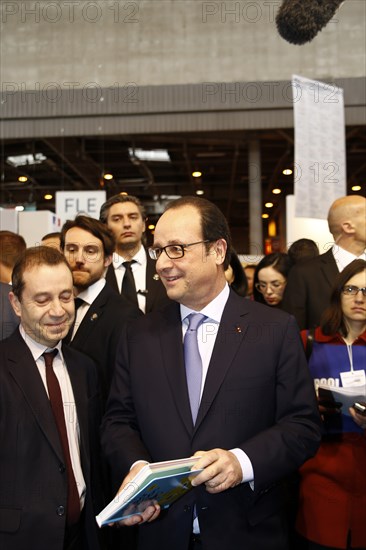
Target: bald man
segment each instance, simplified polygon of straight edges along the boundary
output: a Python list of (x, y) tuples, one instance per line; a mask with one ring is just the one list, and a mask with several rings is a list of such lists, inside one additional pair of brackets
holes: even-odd
[(358, 195), (342, 197), (334, 201), (330, 208), (328, 215), (328, 227), (334, 239), (334, 245), (325, 253), (301, 264), (295, 265), (290, 272), (281, 308), (294, 315), (301, 329), (311, 328), (319, 325), (320, 319), (324, 310), (328, 307), (332, 285), (336, 277), (349, 263), (358, 258), (366, 260), (365, 250), (366, 246), (366, 198)]

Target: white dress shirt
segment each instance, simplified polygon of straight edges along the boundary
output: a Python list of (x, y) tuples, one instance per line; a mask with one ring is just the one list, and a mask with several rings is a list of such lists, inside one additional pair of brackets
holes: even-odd
[[(74, 396), (72, 387), (68, 372), (61, 349), (61, 340), (54, 349), (57, 349), (59, 353), (55, 357), (53, 361), (53, 367), (60, 386), (64, 407), (65, 421), (70, 452), (72, 466), (80, 498), (81, 509), (84, 504), (86, 487), (81, 466), (80, 453), (80, 432)], [(21, 324), (20, 327), (20, 333), (31, 352), (36, 364), (47, 394), (48, 396), (48, 389), (46, 379), (46, 369), (44, 359), (42, 355), (45, 351), (51, 351), (47, 347), (35, 341), (25, 332)]]
[[(227, 283), (224, 288), (218, 296), (199, 312), (193, 310), (181, 304), (180, 308), (182, 323), (182, 335), (183, 339), (189, 323), (188, 316), (192, 313), (201, 313), (207, 317), (197, 329), (198, 346), (202, 362), (202, 371), (201, 398), (203, 391), (205, 382), (212, 354), (224, 309), (229, 296), (230, 289)], [(250, 459), (243, 450), (237, 448), (229, 450), (237, 457), (242, 469), (242, 482), (252, 482), (254, 479), (254, 471)]]
[(122, 283), (126, 270), (122, 264), (126, 261), (130, 261), (135, 260), (131, 267), (136, 287), (138, 304), (139, 308), (145, 313), (146, 307), (146, 280), (147, 258), (145, 249), (142, 245), (138, 252), (131, 258), (126, 259), (115, 252), (113, 255), (113, 266), (115, 270), (115, 274), (119, 290), (121, 293)]
[(361, 259), (366, 261), (366, 253), (365, 251), (358, 257), (342, 248), (336, 244), (333, 244), (332, 249), (333, 256), (337, 265), (339, 272), (342, 272), (344, 268), (348, 266), (351, 262), (357, 259)]

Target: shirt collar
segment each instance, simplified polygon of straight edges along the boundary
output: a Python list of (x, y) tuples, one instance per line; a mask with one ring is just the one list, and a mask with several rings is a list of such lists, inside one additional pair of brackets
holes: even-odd
[[(359, 258), (358, 257), (336, 244), (333, 244), (332, 249), (333, 256), (340, 272), (354, 260)], [(365, 259), (365, 252), (360, 257), (361, 259)]]
[[(209, 319), (217, 323), (220, 323), (223, 312), (230, 293), (229, 285), (226, 282), (224, 289), (206, 306), (199, 312), (206, 316)], [(192, 313), (199, 313), (181, 304), (180, 309), (181, 318), (182, 322)]]
[[(30, 350), (35, 361), (39, 359), (45, 351), (50, 349), (49, 347), (37, 342), (26, 333), (21, 323), (19, 329), (21, 335), (26, 344)], [(61, 339), (53, 349), (57, 349), (62, 358), (62, 353), (61, 348), (62, 342)]]
[[(339, 343), (343, 344), (345, 343), (341, 335), (338, 333), (331, 335), (326, 335), (322, 332), (320, 328), (318, 327), (315, 331), (315, 341), (323, 343)], [(355, 340), (355, 344), (359, 342), (363, 344), (366, 344), (366, 331), (365, 331)]]
[[(128, 261), (134, 260), (136, 262), (140, 265), (142, 266), (146, 265), (147, 261), (146, 256), (146, 252), (143, 246), (141, 245), (139, 250), (138, 251), (133, 257), (128, 259)], [(113, 265), (114, 269), (118, 269), (127, 259), (115, 252), (113, 255)]]
[(82, 299), (83, 300), (89, 305), (91, 305), (100, 293), (104, 287), (106, 283), (106, 279), (102, 278), (100, 279), (78, 294), (77, 297)]

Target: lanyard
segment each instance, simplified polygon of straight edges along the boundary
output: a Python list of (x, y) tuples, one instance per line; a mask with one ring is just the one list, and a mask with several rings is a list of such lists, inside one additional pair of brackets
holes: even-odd
[(350, 370), (352, 374), (354, 370), (353, 365), (353, 359), (352, 344), (347, 344), (347, 349), (349, 360), (350, 366)]

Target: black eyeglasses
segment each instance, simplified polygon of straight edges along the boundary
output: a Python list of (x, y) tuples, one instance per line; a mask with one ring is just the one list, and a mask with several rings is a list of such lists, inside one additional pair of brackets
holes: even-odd
[(211, 242), (208, 240), (198, 241), (193, 243), (185, 244), (178, 244), (168, 245), (164, 247), (158, 248), (151, 247), (148, 249), (149, 255), (152, 259), (157, 260), (165, 250), (166, 255), (171, 259), (178, 259), (183, 257), (186, 249), (197, 244), (201, 244)]
[(356, 286), (352, 285), (347, 285), (342, 288), (342, 293), (346, 295), (347, 296), (356, 296), (360, 290), (364, 297), (366, 297), (366, 287), (360, 288)]

